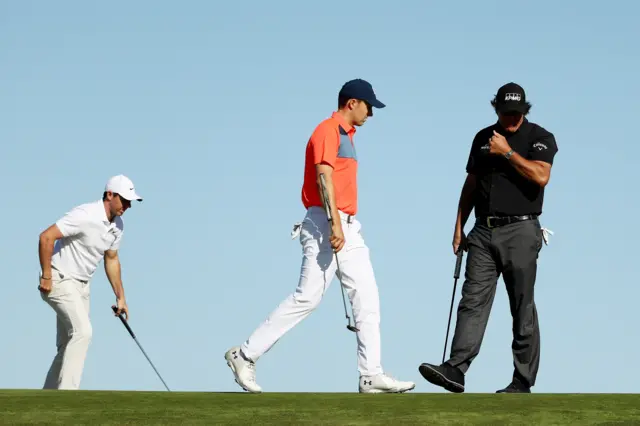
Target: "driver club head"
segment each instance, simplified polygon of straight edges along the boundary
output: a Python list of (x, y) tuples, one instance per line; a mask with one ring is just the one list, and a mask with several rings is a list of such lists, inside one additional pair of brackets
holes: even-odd
[(353, 332), (357, 332), (360, 330), (354, 326), (350, 325), (346, 325), (347, 329)]

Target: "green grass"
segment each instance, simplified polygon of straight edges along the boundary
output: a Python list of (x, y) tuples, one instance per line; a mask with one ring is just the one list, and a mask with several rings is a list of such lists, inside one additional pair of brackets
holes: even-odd
[(152, 425), (215, 424), (233, 425), (262, 424), (408, 425), (412, 424), (433, 425), (500, 425), (505, 424), (552, 425), (640, 425), (640, 394), (538, 394), (516, 395), (480, 394), (431, 394), (373, 395), (322, 393), (286, 394), (267, 393), (258, 395), (242, 393), (119, 392), (75, 391), (9, 390), (0, 392), (0, 424), (82, 424), (119, 425), (148, 424)]

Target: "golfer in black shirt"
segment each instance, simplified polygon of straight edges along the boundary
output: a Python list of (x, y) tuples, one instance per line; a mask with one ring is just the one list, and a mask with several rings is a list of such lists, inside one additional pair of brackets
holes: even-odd
[[(478, 132), (473, 141), (466, 168), (467, 176), (461, 193), (453, 241), (454, 254), (460, 249), (468, 251), (462, 295), (457, 312), (457, 321), (449, 360), (442, 365), (422, 364), (418, 369), (425, 379), (452, 392), (464, 392), (464, 376), (480, 349), (495, 294), (498, 278), (502, 275), (508, 293), (513, 324), (513, 349), (514, 369), (512, 382), (499, 392), (529, 392), (536, 380), (540, 354), (540, 336), (534, 296), (538, 254), (543, 244), (543, 233), (538, 218), (542, 212), (544, 189), (549, 181), (554, 157), (558, 150), (554, 136), (542, 127), (526, 119), (532, 105), (526, 100), (523, 88), (514, 82), (501, 87), (491, 103), (499, 117), (496, 123)], [(468, 237), (463, 234), (464, 226), (472, 210), (475, 210), (476, 222)]]

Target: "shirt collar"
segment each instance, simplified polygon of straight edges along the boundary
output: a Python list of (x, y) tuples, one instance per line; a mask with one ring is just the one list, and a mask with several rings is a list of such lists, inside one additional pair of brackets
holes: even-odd
[(332, 114), (332, 118), (336, 120), (341, 127), (348, 133), (355, 133), (356, 131), (355, 127), (354, 127), (347, 123), (347, 122), (344, 118), (339, 112), (335, 111)]
[[(523, 116), (523, 121), (517, 131), (510, 135), (514, 135), (519, 134), (522, 130), (526, 130), (530, 125), (530, 123), (525, 116), (524, 118)], [(496, 120), (494, 127), (495, 130), (502, 134), (501, 131), (504, 132), (504, 130), (501, 125), (499, 121), (500, 120)]]

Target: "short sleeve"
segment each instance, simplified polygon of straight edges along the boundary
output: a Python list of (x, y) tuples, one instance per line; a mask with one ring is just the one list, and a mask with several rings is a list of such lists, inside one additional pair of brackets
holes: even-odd
[(313, 151), (313, 160), (314, 164), (326, 163), (335, 168), (335, 164), (337, 157), (339, 146), (339, 137), (337, 129), (325, 125), (317, 127), (312, 135), (310, 141)]
[(477, 174), (478, 170), (477, 147), (480, 134), (479, 132), (474, 138), (469, 153), (466, 165), (466, 172), (470, 174)]
[(554, 158), (558, 150), (557, 144), (554, 135), (545, 130), (540, 128), (529, 149), (529, 159), (535, 161), (542, 161), (553, 165)]
[(116, 237), (110, 247), (109, 250), (117, 251), (119, 249), (123, 235), (124, 229), (124, 225), (121, 219), (122, 218), (117, 218), (116, 221), (116, 226), (117, 228), (116, 233)]
[(69, 237), (81, 234), (85, 228), (84, 228), (89, 219), (89, 213), (83, 208), (77, 207), (68, 212), (56, 222), (56, 225), (64, 237)]
[(473, 146), (471, 150), (470, 150), (466, 166), (466, 172), (471, 174), (475, 174), (477, 170), (476, 168), (475, 159), (473, 153)]
[(119, 249), (122, 238), (123, 232), (118, 232), (114, 241), (111, 245), (109, 249), (110, 250), (116, 251)]

